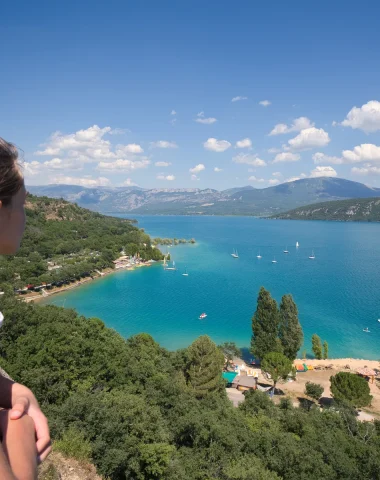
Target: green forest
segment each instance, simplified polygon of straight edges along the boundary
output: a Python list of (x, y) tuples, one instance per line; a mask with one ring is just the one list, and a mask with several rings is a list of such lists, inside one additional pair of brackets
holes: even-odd
[[(0, 353), (2, 367), (16, 380), (24, 383), (33, 390), (48, 416), (56, 448), (69, 455), (94, 463), (100, 474), (112, 480), (190, 480), (239, 480), (380, 479), (380, 423), (357, 422), (355, 411), (346, 404), (337, 403), (322, 411), (310, 404), (305, 408), (294, 408), (291, 401), (283, 397), (279, 405), (275, 405), (269, 396), (259, 391), (250, 391), (238, 409), (227, 398), (221, 373), (225, 359), (219, 348), (206, 336), (200, 337), (186, 349), (170, 352), (161, 347), (147, 333), (125, 339), (95, 318), (87, 319), (68, 309), (24, 303), (5, 293), (0, 300), (0, 310), (4, 313), (5, 321), (0, 333)], [(311, 397), (320, 395), (312, 384), (309, 388)]]
[(82, 277), (90, 276), (92, 272), (106, 268), (113, 268), (113, 261), (122, 254), (133, 256), (138, 254), (142, 261), (152, 260), (162, 260), (162, 254), (158, 248), (153, 248), (150, 237), (143, 230), (139, 229), (129, 220), (105, 216), (79, 207), (63, 200), (58, 200), (28, 195), (26, 206), (27, 225), (21, 247), (16, 256), (0, 257), (0, 288), (7, 289), (11, 287), (22, 290), (26, 285), (57, 284), (66, 283)]

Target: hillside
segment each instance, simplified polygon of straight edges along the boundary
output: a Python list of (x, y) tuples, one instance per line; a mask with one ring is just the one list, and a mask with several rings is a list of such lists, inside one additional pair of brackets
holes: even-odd
[[(304, 408), (295, 408), (291, 400), (282, 396), (279, 406), (266, 394), (259, 391), (247, 392), (244, 402), (236, 409), (226, 396), (225, 383), (220, 378), (225, 356), (207, 336), (199, 337), (188, 348), (175, 352), (166, 351), (147, 334), (140, 334), (126, 340), (96, 318), (86, 319), (73, 310), (50, 306), (43, 307), (18, 301), (13, 296), (3, 295), (0, 299), (0, 308), (5, 318), (1, 333), (0, 350), (1, 364), (12, 377), (32, 388), (48, 417), (55, 449), (80, 461), (94, 463), (99, 475), (110, 480), (306, 480), (310, 479), (357, 480), (378, 479), (380, 468), (380, 423), (359, 423), (352, 408), (341, 404), (322, 410), (304, 401)], [(80, 472), (71, 461), (57, 465), (52, 456), (53, 463), (41, 480), (72, 478)], [(74, 475), (65, 477), (66, 466)]]
[(319, 203), (302, 207), (275, 216), (272, 218), (283, 219), (308, 220), (352, 221), (380, 222), (380, 197), (365, 199), (354, 199)]
[(211, 189), (142, 189), (137, 187), (115, 188), (87, 188), (69, 185), (29, 186), (28, 190), (37, 195), (47, 195), (54, 198), (63, 198), (86, 208), (99, 212), (147, 214), (190, 215), (247, 215), (264, 216), (279, 213), (305, 205), (331, 200), (340, 200), (350, 198), (368, 198), (380, 195), (380, 189), (375, 189), (359, 183), (337, 178), (314, 178), (294, 181), (263, 189), (256, 189), (252, 187), (235, 188), (223, 191)]
[(8, 289), (12, 287), (24, 291), (27, 285), (37, 286), (44, 284), (55, 286), (89, 276), (95, 271), (114, 267), (113, 262), (123, 250), (125, 255), (133, 256), (138, 255), (141, 260), (158, 260), (163, 257), (157, 248), (152, 248), (150, 237), (127, 220), (105, 216), (82, 208), (63, 200), (50, 199), (46, 197), (41, 198), (29, 195), (26, 204), (26, 228), (21, 247), (16, 256), (0, 257), (0, 288)]

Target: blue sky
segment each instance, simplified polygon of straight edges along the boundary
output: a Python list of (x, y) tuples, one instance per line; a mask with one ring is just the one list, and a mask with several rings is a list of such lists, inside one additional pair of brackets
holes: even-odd
[(0, 91), (1, 99), (0, 135), (23, 148), (27, 184), (70, 183), (91, 186), (103, 185), (116, 186), (136, 184), (146, 188), (207, 187), (221, 189), (250, 184), (262, 188), (294, 178), (322, 176), (338, 176), (380, 187), (380, 36), (378, 30), (380, 2), (321, 1), (312, 5), (299, 1), (286, 2), (218, 1), (174, 1), (36, 2), (19, 1), (2, 6), (2, 26)]

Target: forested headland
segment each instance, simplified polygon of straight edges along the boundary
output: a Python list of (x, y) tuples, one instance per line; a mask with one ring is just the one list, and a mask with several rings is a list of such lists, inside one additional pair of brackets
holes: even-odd
[(0, 257), (0, 289), (17, 289), (25, 294), (28, 286), (33, 287), (44, 285), (50, 287), (59, 286), (89, 276), (94, 272), (114, 267), (113, 261), (121, 255), (136, 256), (142, 261), (161, 260), (163, 257), (159, 249), (154, 246), (149, 236), (143, 230), (139, 229), (129, 220), (105, 216), (82, 208), (65, 201), (29, 195), (26, 204), (26, 214), (27, 218), (26, 229), (20, 249), (16, 256)]

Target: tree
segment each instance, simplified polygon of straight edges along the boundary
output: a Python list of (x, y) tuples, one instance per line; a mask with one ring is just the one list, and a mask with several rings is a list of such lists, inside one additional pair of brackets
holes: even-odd
[(278, 352), (282, 351), (282, 347), (278, 337), (279, 327), (279, 314), (277, 304), (268, 291), (263, 286), (260, 290), (257, 301), (257, 309), (252, 319), (252, 326), (251, 353), (258, 359), (263, 359), (265, 355), (271, 352)]
[(261, 369), (271, 375), (275, 389), (277, 382), (281, 379), (286, 379), (292, 369), (292, 362), (286, 356), (281, 353), (277, 352), (272, 352), (267, 354), (264, 358), (261, 363)]
[(324, 341), (323, 344), (323, 359), (327, 359), (328, 357), (328, 345), (327, 341)]
[(236, 345), (234, 342), (226, 342), (218, 346), (218, 347), (222, 352), (226, 360), (226, 368), (228, 368), (231, 364), (234, 357), (238, 357), (241, 355), (241, 351)]
[(197, 397), (202, 398), (211, 392), (219, 390), (223, 384), (221, 374), (224, 362), (224, 357), (222, 352), (208, 336), (201, 336), (190, 345), (187, 351), (187, 365), (186, 372), (188, 384), (193, 390)]
[(316, 334), (313, 334), (312, 337), (312, 350), (315, 356), (318, 360), (321, 360), (322, 358), (322, 345), (320, 337)]
[(303, 342), (303, 332), (298, 317), (298, 309), (291, 295), (284, 295), (282, 299), (279, 312), (280, 317), (279, 336), (283, 349), (284, 355), (294, 362), (296, 358), (299, 350)]
[(323, 387), (319, 384), (314, 383), (310, 382), (306, 382), (305, 389), (304, 393), (313, 400), (313, 401), (318, 402), (322, 395), (324, 391), (324, 387)]
[(368, 405), (371, 403), (372, 397), (370, 394), (370, 389), (367, 381), (358, 375), (346, 372), (341, 372), (330, 378), (331, 386), (331, 390), (334, 400), (343, 401), (354, 407), (363, 407)]

